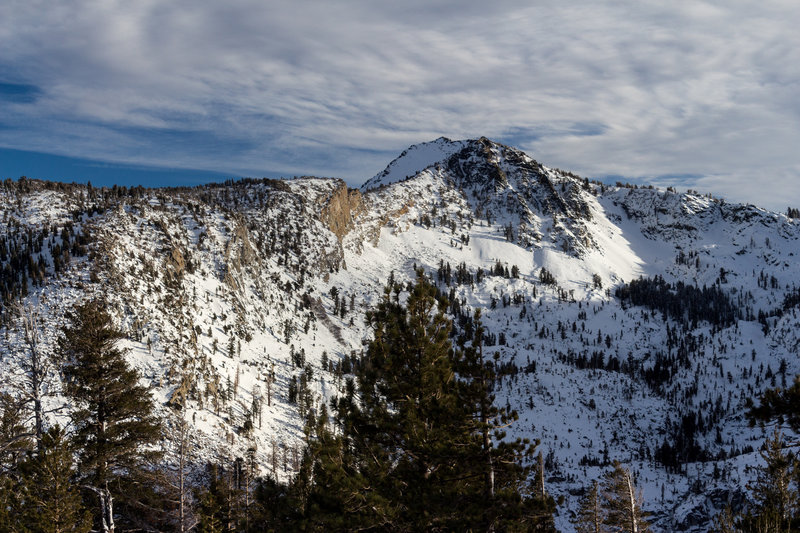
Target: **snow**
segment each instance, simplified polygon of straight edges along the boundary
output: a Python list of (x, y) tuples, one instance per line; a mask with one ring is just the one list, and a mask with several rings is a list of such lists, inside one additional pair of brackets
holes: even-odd
[(466, 145), (466, 141), (452, 141), (444, 137), (440, 137), (434, 141), (413, 145), (394, 160), (381, 172), (363, 184), (361, 188), (364, 191), (402, 181), (418, 174), (423, 170), (447, 158), (460, 150)]
[[(309, 388), (316, 408), (336, 396), (344, 380), (321, 366), (323, 351), (331, 362), (360, 353), (371, 334), (362, 317), (378, 301), (387, 278), (413, 279), (415, 266), (435, 277), (440, 264), (488, 272), (480, 282), (448, 287), (468, 313), (480, 306), (487, 331), (507, 339), (485, 349), (520, 370), (503, 376), (496, 389), (497, 403), (518, 410), (521, 419), (509, 429), (510, 436), (538, 439), (548, 464), (547, 490), (566, 499), (557, 516), (558, 530), (572, 531), (569, 519), (583, 490), (609, 468), (591, 460), (619, 459), (632, 469), (659, 530), (670, 531), (697, 513), (713, 513), (707, 498), (716, 491), (743, 490), (760, 458), (755, 451), (765, 436), (743, 420), (744, 400), (799, 373), (800, 313), (797, 307), (769, 320), (770, 330), (746, 316), (725, 329), (702, 323), (685, 332), (674, 319), (642, 307), (625, 307), (612, 294), (618, 285), (641, 276), (718, 287), (751, 315), (776, 310), (800, 275), (800, 223), (753, 207), (723, 204), (708, 197), (650, 189), (602, 188), (535, 162), (497, 144), (487, 151), (473, 141), (439, 140), (412, 147), (362, 188), (362, 209), (351, 215), (354, 229), (340, 240), (320, 221), (319, 211), (340, 182), (313, 178), (182, 191), (147, 191), (145, 199), (81, 218), (76, 227), (92, 227), (93, 247), (103, 261), (77, 258), (57, 277), (47, 247), (42, 251), (51, 271), (43, 286), (31, 286), (26, 302), (36, 303), (47, 326), (42, 345), (50, 354), (66, 313), (76, 301), (103, 293), (127, 338), (128, 359), (151, 388), (161, 415), (172, 425), (180, 416), (190, 422), (196, 464), (240, 456), (254, 446), (261, 472), (287, 481), (293, 474), (293, 454), (302, 446), (304, 425), (298, 404), (288, 402), (289, 381), (311, 369)], [(19, 195), (2, 191), (0, 236), (17, 232), (10, 219), (32, 229), (53, 224), (55, 236), (86, 200), (77, 194), (46, 190)], [(669, 472), (652, 458), (666, 436), (664, 429), (689, 412), (710, 416), (719, 401), (721, 414), (712, 429), (698, 435), (698, 442), (720, 458)], [(578, 367), (570, 358), (596, 353), (650, 370), (657, 354), (667, 352), (667, 327), (698, 344), (690, 361), (656, 391), (637, 373)], [(2, 337), (0, 367), (7, 388), (19, 380), (24, 347), (14, 326)], [(241, 428), (259, 394), (264, 399), (261, 420), (250, 435)], [(169, 277), (172, 252), (177, 249), (194, 265), (175, 280)], [(182, 410), (168, 404), (186, 377), (195, 387)], [(238, 387), (218, 410), (209, 389), (237, 382)], [(485, 164), (503, 171), (505, 185), (468, 172)], [(498, 262), (521, 273), (517, 279), (487, 274)], [(456, 175), (441, 161), (455, 155), (467, 175)], [(52, 371), (52, 405), (63, 403), (56, 371)], [(554, 275), (557, 286), (545, 286), (538, 280), (543, 267)], [(334, 287), (346, 305), (345, 317), (335, 314)], [(697, 484), (698, 473), (716, 469), (723, 473)], [(92, 283), (88, 272), (99, 267), (102, 283)], [(291, 357), (302, 349), (306, 364), (298, 367)], [(787, 361), (786, 377), (777, 373), (782, 358)], [(593, 276), (599, 276), (603, 287), (593, 287)], [(705, 530), (704, 522), (687, 529)]]

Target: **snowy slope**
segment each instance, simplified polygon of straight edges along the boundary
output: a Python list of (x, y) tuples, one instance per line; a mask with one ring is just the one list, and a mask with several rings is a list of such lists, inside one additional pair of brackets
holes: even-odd
[(465, 147), (465, 141), (452, 141), (444, 137), (440, 137), (434, 141), (413, 145), (403, 152), (382, 171), (364, 183), (361, 188), (364, 191), (402, 181), (418, 174), (426, 168), (446, 159), (453, 154)]
[[(339, 180), (314, 179), (246, 181), (191, 189), (116, 191), (31, 183), (0, 189), (0, 262), (10, 266), (13, 250), (29, 250), (37, 268), (24, 271), (26, 292), (4, 300), (1, 368), (9, 390), (18, 381), (24, 349), (10, 301), (20, 299), (37, 307), (47, 328), (43, 344), (49, 351), (72, 302), (103, 294), (127, 338), (128, 355), (154, 393), (163, 417), (173, 425), (181, 416), (191, 423), (197, 467), (211, 460), (229, 460), (254, 448), (262, 473), (288, 479), (299, 461), (304, 415), (339, 393), (348, 359), (358, 357), (370, 335), (362, 316), (375, 304), (389, 275), (411, 280), (415, 266), (423, 268), (451, 299), (454, 322), (459, 325), (481, 307), (488, 333), (486, 351), (497, 356), (497, 401), (521, 413), (510, 434), (540, 439), (547, 466), (548, 491), (565, 498), (557, 518), (559, 530), (571, 531), (569, 520), (583, 491), (617, 459), (631, 466), (659, 531), (704, 531), (717, 508), (742, 497), (764, 435), (743, 420), (745, 399), (800, 374), (797, 352), (800, 310), (782, 305), (800, 277), (800, 223), (785, 216), (700, 195), (645, 188), (614, 188), (543, 166), (520, 151), (483, 139), (457, 142), (442, 139), (411, 148), (359, 191), (350, 190)], [(631, 304), (615, 296), (616, 289), (640, 276), (713, 289), (739, 310), (734, 321), (717, 324)], [(62, 403), (57, 371), (52, 369), (50, 404)]]

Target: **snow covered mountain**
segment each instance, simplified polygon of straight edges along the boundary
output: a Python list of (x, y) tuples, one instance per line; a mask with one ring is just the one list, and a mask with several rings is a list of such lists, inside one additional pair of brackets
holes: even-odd
[[(41, 345), (49, 354), (71, 304), (92, 295), (104, 295), (127, 337), (128, 358), (151, 386), (164, 419), (173, 425), (180, 416), (191, 422), (196, 462), (241, 456), (254, 447), (262, 473), (288, 479), (299, 461), (304, 413), (337, 395), (349, 366), (371, 336), (363, 315), (376, 302), (389, 275), (411, 280), (415, 266), (423, 268), (449, 296), (456, 325), (481, 307), (487, 331), (487, 348), (498, 368), (497, 401), (521, 413), (510, 434), (538, 438), (546, 459), (548, 491), (563, 498), (556, 521), (560, 530), (571, 531), (569, 519), (583, 491), (617, 459), (630, 467), (658, 530), (706, 530), (710, 519), (727, 501), (741, 501), (765, 435), (744, 420), (744, 401), (799, 374), (797, 284), (800, 275), (800, 221), (748, 205), (730, 204), (707, 195), (597, 183), (540, 164), (519, 150), (484, 139), (455, 142), (442, 138), (411, 147), (357, 191), (334, 179), (246, 180), (186, 189), (102, 189), (25, 180), (0, 184), (0, 287), (2, 298), (0, 365), (4, 389), (14, 390), (24, 350), (15, 301), (34, 306), (45, 326)], [(57, 368), (52, 366), (48, 403), (63, 404)]]
[(454, 153), (459, 151), (466, 145), (466, 141), (453, 141), (444, 137), (440, 137), (434, 141), (411, 146), (402, 153), (381, 172), (363, 184), (361, 189), (365, 191), (376, 187), (383, 186), (408, 179), (418, 174), (423, 170), (445, 160)]

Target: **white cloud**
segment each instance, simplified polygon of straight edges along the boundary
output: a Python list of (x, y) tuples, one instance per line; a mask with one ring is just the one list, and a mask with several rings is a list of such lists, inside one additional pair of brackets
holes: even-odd
[[(340, 175), (356, 183), (376, 172), (407, 145), (445, 135), (456, 138), (486, 136), (514, 141), (542, 162), (592, 176), (618, 175), (652, 178), (680, 174), (706, 176), (686, 184), (737, 200), (754, 201), (775, 209), (800, 204), (795, 147), (800, 145), (800, 36), (795, 28), (800, 8), (795, 2), (536, 2), (422, 2), (286, 2), (185, 0), (174, 2), (12, 2), (0, 8), (0, 78), (38, 86), (42, 92), (36, 103), (12, 105), (0, 118), (0, 146), (51, 151), (75, 156), (233, 171), (257, 175), (262, 171)], [(751, 185), (768, 178), (773, 187)]]

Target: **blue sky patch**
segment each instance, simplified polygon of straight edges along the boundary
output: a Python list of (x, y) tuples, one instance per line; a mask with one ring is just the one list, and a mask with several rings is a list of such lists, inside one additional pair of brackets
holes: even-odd
[(105, 162), (88, 159), (68, 157), (30, 151), (25, 151), (0, 148), (0, 178), (4, 179), (9, 178), (16, 179), (22, 176), (55, 181), (85, 183), (90, 180), (94, 186), (136, 186), (141, 185), (147, 187), (180, 186), (193, 186), (206, 183), (217, 182), (239, 177), (228, 174), (203, 170), (133, 165)]
[(3, 100), (15, 103), (33, 103), (38, 99), (41, 94), (41, 90), (37, 86), (28, 84), (20, 84), (0, 82), (0, 100)]

